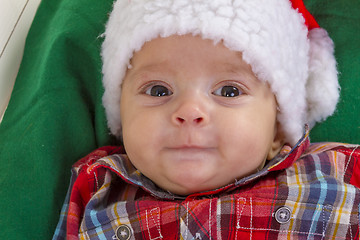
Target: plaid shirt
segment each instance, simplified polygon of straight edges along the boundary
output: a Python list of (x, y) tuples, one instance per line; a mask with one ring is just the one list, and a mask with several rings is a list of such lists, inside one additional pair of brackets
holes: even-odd
[(106, 147), (98, 149), (75, 164), (69, 191), (62, 210), (59, 223), (53, 239), (147, 239), (151, 240), (160, 239), (295, 239), (359, 239), (360, 199), (360, 146), (332, 143), (310, 144), (307, 132), (294, 148), (285, 145), (277, 157), (271, 161), (261, 171), (222, 188), (207, 192), (199, 193), (184, 197), (174, 195), (159, 188), (135, 169), (119, 147)]

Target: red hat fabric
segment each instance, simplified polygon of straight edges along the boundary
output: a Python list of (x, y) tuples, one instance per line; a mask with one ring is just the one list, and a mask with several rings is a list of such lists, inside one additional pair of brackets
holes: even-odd
[(307, 25), (309, 30), (311, 30), (315, 28), (319, 28), (320, 27), (316, 20), (306, 8), (303, 2), (303, 0), (290, 0), (291, 3), (293, 8), (298, 10), (299, 14), (300, 12), (304, 18), (305, 22), (306, 26)]

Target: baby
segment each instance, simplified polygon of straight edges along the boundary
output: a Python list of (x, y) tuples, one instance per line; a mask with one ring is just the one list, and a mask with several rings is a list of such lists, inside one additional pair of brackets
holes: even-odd
[(122, 139), (122, 147), (102, 147), (74, 164), (71, 184), (54, 239), (310, 239), (359, 239), (360, 177), (360, 150), (358, 146), (334, 143), (310, 144), (308, 136), (310, 127), (334, 113), (339, 96), (339, 89), (332, 42), (325, 30), (320, 28), (300, 0), (218, 0), (214, 1), (196, 0), (117, 0), (107, 25), (102, 51), (105, 94), (103, 100), (111, 133)]

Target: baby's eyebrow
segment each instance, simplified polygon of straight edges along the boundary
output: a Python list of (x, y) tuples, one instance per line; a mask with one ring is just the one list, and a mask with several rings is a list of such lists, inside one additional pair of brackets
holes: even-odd
[(149, 63), (151, 64), (137, 66), (128, 70), (125, 77), (124, 81), (128, 78), (132, 79), (132, 81), (137, 82), (142, 80), (140, 79), (149, 78), (147, 77), (156, 78), (160, 78), (165, 76), (163, 75), (170, 75), (175, 73), (175, 71), (170, 68), (169, 65), (164, 62), (165, 63)]
[(245, 72), (243, 71), (245, 70), (249, 70), (242, 66), (232, 63), (228, 63), (224, 64), (218, 64), (214, 65), (214, 69), (221, 71), (232, 73), (236, 73), (236, 74)]
[(134, 72), (150, 72), (148, 73), (157, 72), (170, 72), (172, 71), (170, 65), (166, 62), (168, 61), (163, 61), (161, 62), (151, 63), (141, 66), (133, 68)]
[(248, 80), (255, 80), (253, 81), (258, 82), (260, 81), (252, 70), (250, 66), (251, 65), (244, 65), (238, 64), (231, 62), (227, 62), (229, 63), (215, 64), (213, 67), (214, 71), (222, 72), (226, 74), (228, 73), (236, 75)]

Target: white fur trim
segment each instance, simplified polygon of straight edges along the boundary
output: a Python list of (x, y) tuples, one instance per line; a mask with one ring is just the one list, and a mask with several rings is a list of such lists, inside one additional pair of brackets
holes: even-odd
[[(306, 86), (309, 72), (309, 53), (310, 45), (307, 37), (308, 31), (300, 14), (292, 8), (289, 0), (278, 0), (274, 1), (264, 0), (146, 0), (117, 0), (106, 26), (105, 38), (102, 48), (103, 68), (105, 92), (103, 98), (103, 103), (105, 107), (109, 126), (112, 133), (118, 137), (121, 132), (120, 105), (121, 83), (134, 52), (139, 51), (144, 43), (158, 37), (165, 37), (176, 34), (181, 35), (187, 34), (200, 35), (205, 39), (212, 39), (216, 43), (222, 40), (225, 46), (232, 50), (243, 52), (243, 59), (251, 65), (254, 72), (260, 80), (268, 82), (276, 96), (280, 109), (278, 118), (285, 132), (286, 140), (291, 144), (295, 144), (302, 134), (307, 117), (318, 119), (316, 107), (311, 107), (311, 114), (307, 113), (307, 101), (317, 104), (310, 96), (306, 100), (307, 92)], [(324, 112), (320, 117), (322, 119), (326, 117)]]
[(310, 125), (310, 127), (314, 126), (316, 122), (319, 122), (324, 120), (330, 115), (334, 113), (339, 97), (339, 91), (340, 89), (337, 76), (336, 61), (334, 55), (334, 46), (332, 41), (329, 37), (327, 32), (324, 29), (319, 28), (309, 31), (310, 47), (309, 78), (306, 87), (308, 112), (307, 121)]

